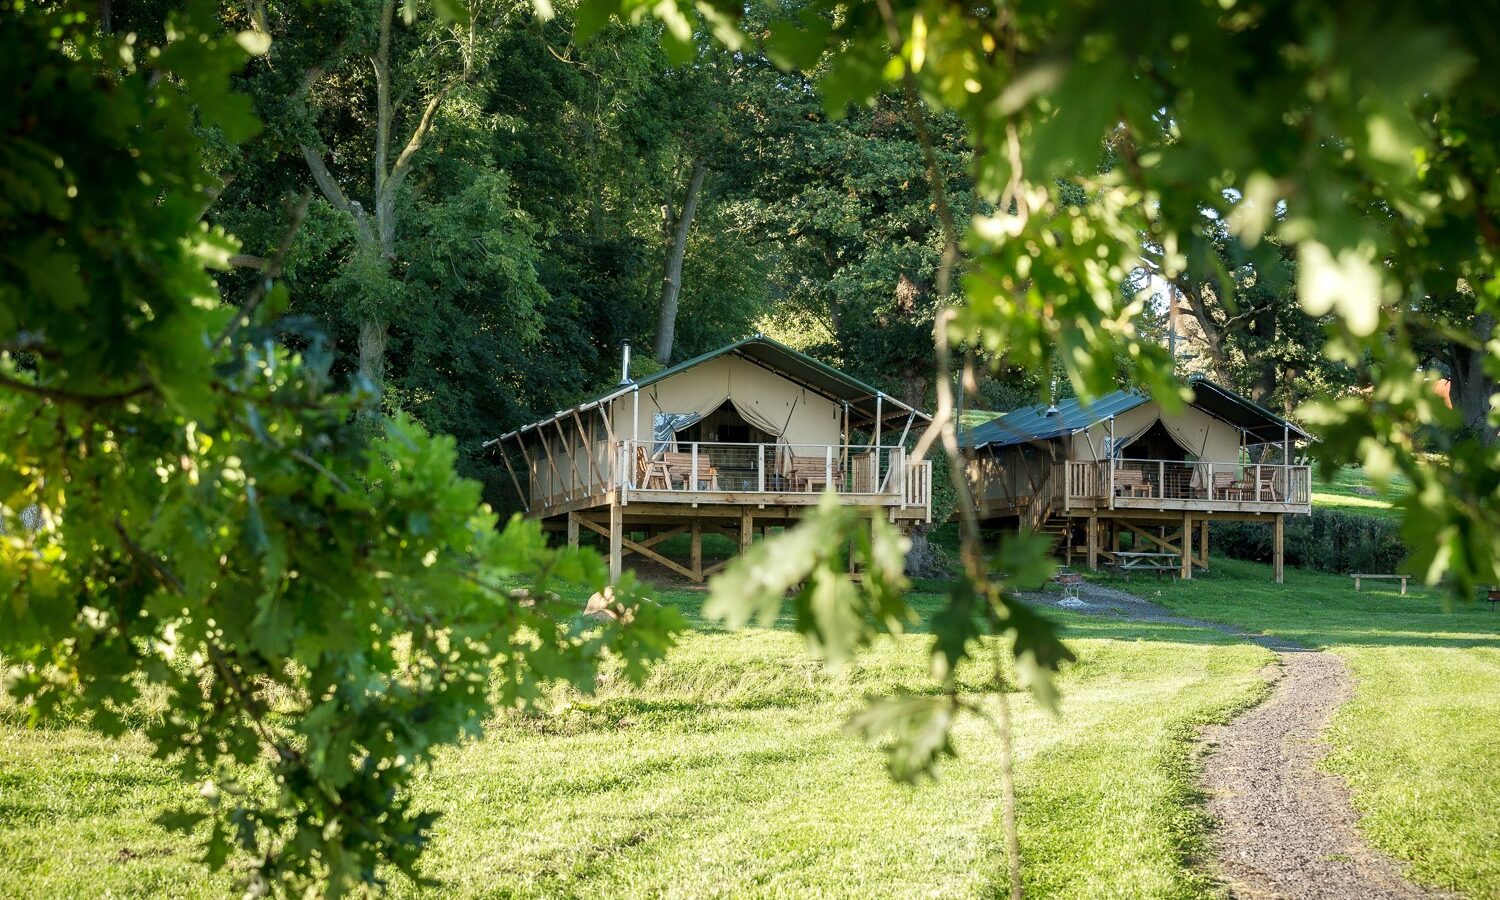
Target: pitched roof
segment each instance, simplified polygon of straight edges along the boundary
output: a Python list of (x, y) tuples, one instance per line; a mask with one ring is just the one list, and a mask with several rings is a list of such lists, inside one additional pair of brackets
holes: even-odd
[(582, 411), (613, 400), (724, 355), (732, 353), (817, 393), (837, 401), (848, 402), (853, 426), (873, 424), (878, 410), (882, 421), (914, 415), (925, 421), (931, 421), (928, 415), (829, 365), (770, 338), (758, 334), (674, 365), (630, 383), (620, 385), (596, 398), (505, 434), (498, 441), (534, 429), (575, 411)]
[(1116, 391), (1086, 404), (1077, 397), (1061, 400), (1051, 406), (1039, 404), (1018, 409), (971, 429), (966, 429), (960, 436), (960, 444), (967, 448), (1001, 447), (1065, 436), (1089, 427), (1149, 401), (1148, 397), (1136, 391)]
[[(1062, 400), (1050, 407), (1039, 404), (1015, 410), (985, 424), (964, 431), (960, 437), (961, 446), (973, 449), (996, 448), (1066, 436), (1098, 424), (1150, 401), (1148, 396), (1136, 390), (1121, 390), (1085, 403), (1076, 397)], [(1301, 428), (1237, 393), (1200, 377), (1188, 380), (1194, 396), (1190, 404), (1244, 431), (1256, 441), (1264, 443), (1280, 442), (1286, 434), (1307, 440), (1311, 436)]]

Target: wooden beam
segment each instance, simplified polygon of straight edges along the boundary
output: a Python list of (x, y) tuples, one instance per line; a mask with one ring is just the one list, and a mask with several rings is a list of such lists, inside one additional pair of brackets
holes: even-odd
[(522, 491), (519, 481), (514, 471), (508, 456), (508, 451), (506, 450), (503, 441), (497, 444), (496, 448), (500, 454), (522, 504), (525, 512), (530, 512), (529, 498), (526, 492)]
[(1099, 537), (1098, 518), (1090, 515), (1086, 520), (1086, 565), (1092, 571), (1098, 571), (1099, 565)]
[(1276, 584), (1284, 584), (1284, 516), (1279, 514), (1275, 516), (1274, 523), (1273, 569)]
[(1200, 564), (1203, 568), (1207, 569), (1209, 565), (1209, 521), (1205, 518), (1200, 524)]
[(657, 552), (645, 543), (638, 543), (625, 538), (622, 543), (631, 550), (641, 555), (651, 559), (677, 573), (695, 581), (701, 580), (701, 575), (697, 575), (691, 570)]
[(1193, 559), (1192, 554), (1192, 518), (1189, 512), (1184, 511), (1182, 515), (1182, 526), (1180, 539), (1181, 547), (1181, 564), (1180, 577), (1184, 580), (1190, 580), (1192, 576)]
[(572, 415), (580, 437), (583, 441), (584, 451), (588, 460), (590, 476), (590, 484), (585, 487), (585, 496), (592, 496), (592, 486), (595, 482), (594, 476), (598, 476), (597, 483), (603, 488), (606, 482), (603, 473), (598, 467), (591, 444), (583, 424), (575, 409)]
[(739, 544), (739, 550), (742, 554), (748, 550), (751, 543), (753, 532), (753, 514), (749, 508), (742, 508), (740, 519)]
[(704, 578), (702, 559), (702, 524), (700, 519), (694, 519), (691, 523), (690, 554), (690, 566), (693, 573), (693, 577), (697, 582), (702, 582)]
[(1181, 552), (1181, 548), (1151, 533), (1147, 530), (1139, 527), (1127, 520), (1121, 520), (1120, 524), (1134, 534), (1144, 538), (1148, 541), (1164, 550), (1176, 553)]
[[(561, 485), (562, 481), (560, 473), (555, 464), (546, 435), (539, 429), (537, 435), (546, 456), (550, 470), (556, 479), (556, 485), (549, 480), (549, 487), (548, 496), (549, 500), (556, 493), (555, 488)], [(572, 500), (571, 494), (564, 489), (563, 494), (565, 500)]]
[(576, 513), (570, 512), (567, 515), (567, 540), (569, 548), (577, 548), (579, 544), (579, 518)]
[(608, 555), (610, 579), (612, 583), (620, 578), (622, 571), (623, 509), (619, 502), (615, 501), (610, 504), (609, 508)]
[(561, 418), (557, 418), (553, 421), (560, 438), (560, 452), (568, 454), (570, 476), (568, 482), (568, 499), (573, 499), (578, 485), (578, 471), (576, 451), (576, 447), (570, 448), (570, 443), (567, 433), (563, 427)]

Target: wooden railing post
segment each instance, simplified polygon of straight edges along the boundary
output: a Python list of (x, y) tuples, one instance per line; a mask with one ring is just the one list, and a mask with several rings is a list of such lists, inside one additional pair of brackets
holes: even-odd
[[(833, 457), (833, 449), (832, 445), (825, 445), (825, 489), (833, 489), (832, 475), (833, 469), (832, 463)], [(877, 447), (875, 462), (878, 471), (879, 460)]]
[(764, 492), (766, 488), (765, 469), (765, 443), (757, 444), (758, 449), (757, 464), (757, 488), (758, 492)]
[(690, 446), (691, 453), (690, 470), (690, 479), (691, 485), (690, 490), (697, 492), (699, 483), (698, 475), (699, 463), (699, 446), (698, 442), (693, 442)]
[(1165, 500), (1165, 460), (1158, 460), (1158, 481), (1157, 485), (1158, 499)]

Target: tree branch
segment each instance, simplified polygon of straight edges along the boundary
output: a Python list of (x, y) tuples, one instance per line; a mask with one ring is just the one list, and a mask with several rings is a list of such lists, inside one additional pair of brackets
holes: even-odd
[(329, 170), (319, 151), (304, 142), (300, 148), (314, 180), (324, 197), (337, 209), (351, 216), (354, 220), (362, 239), (373, 242), (374, 236), (363, 208), (357, 201), (352, 201), (346, 196)]

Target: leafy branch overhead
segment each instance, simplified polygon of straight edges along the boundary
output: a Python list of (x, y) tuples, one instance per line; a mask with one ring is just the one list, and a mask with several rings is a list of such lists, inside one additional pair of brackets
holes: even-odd
[[(130, 37), (100, 36), (68, 12), (6, 7), (0, 18), (8, 42), (0, 72), (29, 93), (0, 110), (0, 167), (25, 177), (0, 179), (0, 394), (0, 642), (12, 694), (34, 719), (70, 712), (112, 735), (125, 729), (125, 712), (146, 693), (164, 699), (170, 711), (144, 729), (156, 751), (199, 785), (203, 801), (163, 822), (200, 830), (211, 865), (238, 854), (250, 894), (338, 892), (379, 883), (385, 866), (413, 876), (435, 816), (414, 806), (407, 785), (438, 748), (474, 734), (495, 709), (528, 705), (553, 680), (590, 692), (603, 665), (636, 679), (670, 647), (680, 617), (642, 598), (629, 578), (613, 586), (618, 617), (599, 623), (557, 592), (602, 590), (607, 570), (593, 552), (549, 548), (538, 525), (516, 519), (502, 526), (480, 500), (480, 484), (457, 476), (454, 439), (429, 435), (405, 416), (379, 417), (367, 385), (335, 391), (332, 353), (317, 334), (302, 333), (293, 352), (275, 316), (287, 298), (279, 282), (291, 233), (239, 305), (222, 303), (214, 276), (240, 248), (233, 238), (198, 221), (218, 187), (206, 163), (198, 125), (238, 139), (256, 130), (244, 97), (229, 92), (229, 78), (264, 41), (222, 33), (215, 9), (198, 4), (172, 16), (160, 49)], [(306, 194), (290, 208), (294, 232), (307, 210)]]

